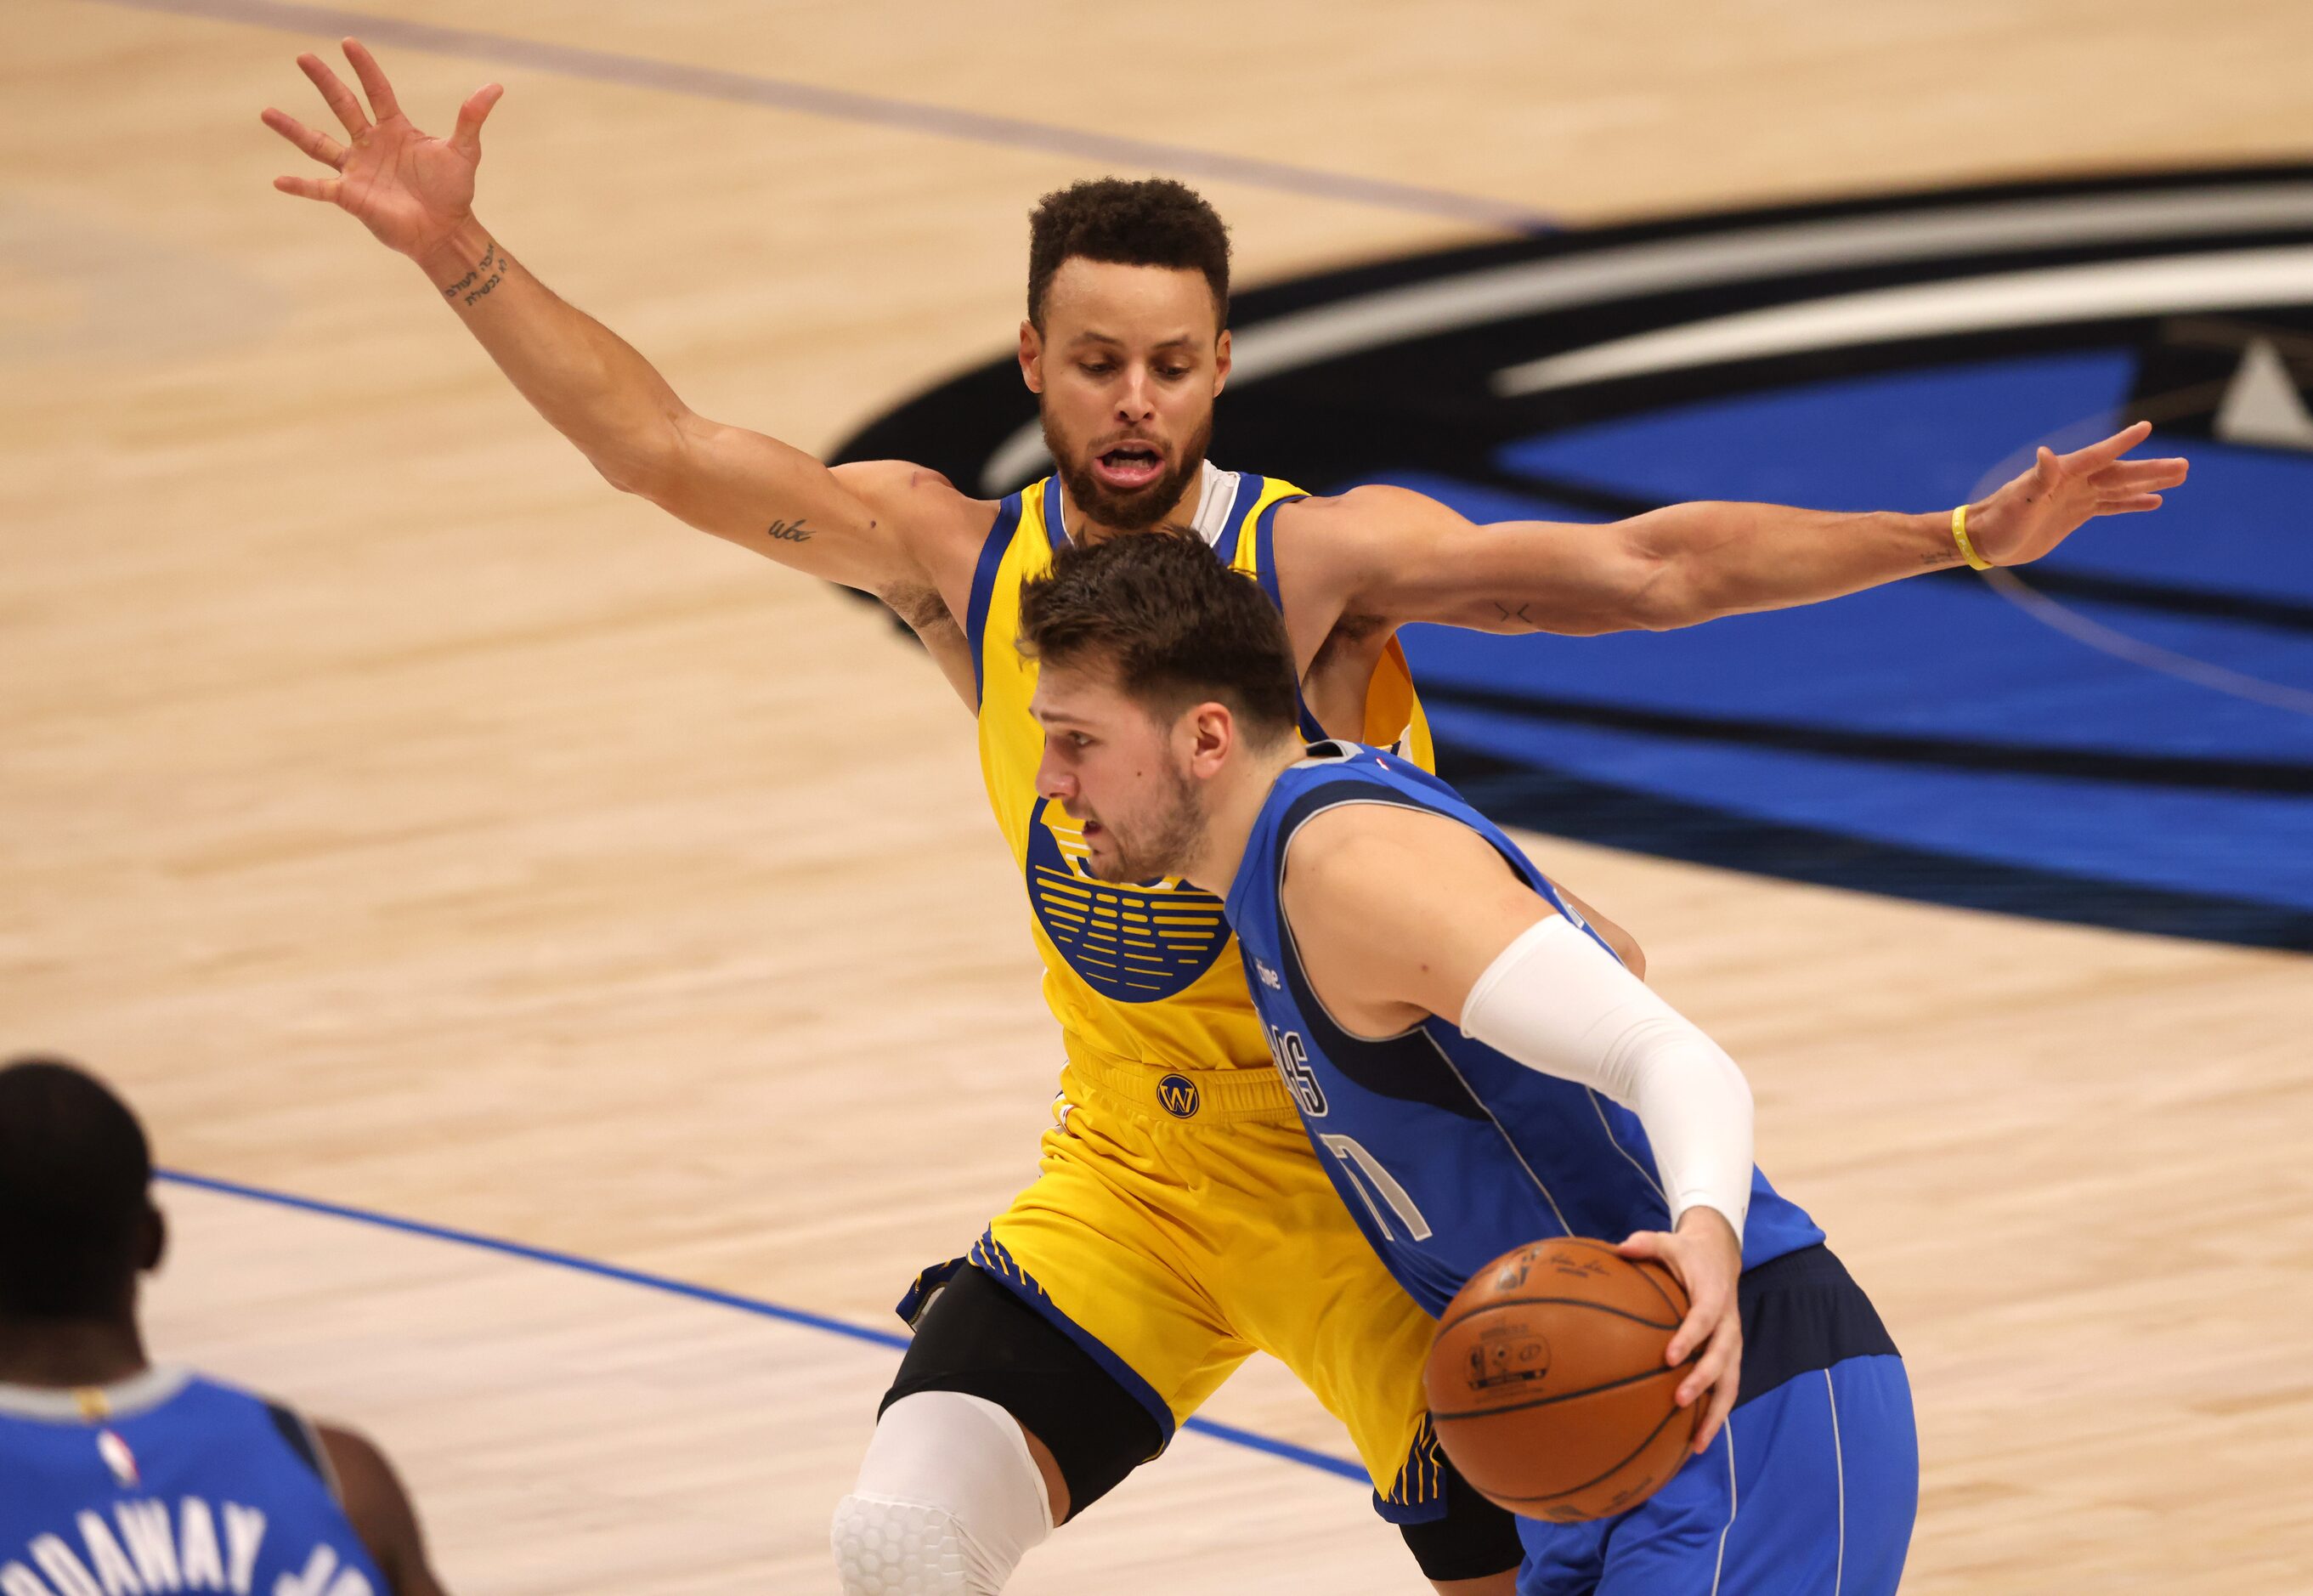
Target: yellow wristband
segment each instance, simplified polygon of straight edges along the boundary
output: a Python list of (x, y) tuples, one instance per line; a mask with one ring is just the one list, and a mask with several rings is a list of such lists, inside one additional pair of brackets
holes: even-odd
[(1976, 551), (1966, 533), (1967, 505), (1963, 504), (1955, 507), (1951, 516), (1951, 533), (1954, 542), (1968, 566), (1979, 571), (1994, 569), (1991, 562), (1983, 559)]

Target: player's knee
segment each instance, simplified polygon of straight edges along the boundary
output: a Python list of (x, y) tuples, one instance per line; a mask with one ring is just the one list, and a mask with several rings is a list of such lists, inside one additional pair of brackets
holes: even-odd
[(838, 1505), (832, 1526), (833, 1549), (844, 1596), (997, 1596), (1025, 1552), (1048, 1536), (1051, 1523), (1043, 1485), (1017, 1421), (994, 1402), (953, 1391), (926, 1391), (904, 1398), (886, 1408), (863, 1461), (856, 1490)]
[(963, 1536), (952, 1514), (927, 1504), (896, 1502), (854, 1494), (838, 1504), (831, 1526), (832, 1549), (843, 1596), (975, 1596), (1001, 1587), (971, 1583)]

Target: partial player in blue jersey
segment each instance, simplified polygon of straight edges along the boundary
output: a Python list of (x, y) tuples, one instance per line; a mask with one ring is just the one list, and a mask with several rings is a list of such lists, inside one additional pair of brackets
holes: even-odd
[(1185, 541), (1143, 537), (1066, 552), (1022, 600), (1022, 643), (1042, 664), (1033, 708), (1047, 734), (1039, 790), (1082, 824), (1093, 875), (1112, 881), (1179, 876), (1225, 896), (1252, 992), (1310, 1136), (1349, 1209), (1396, 1278), (1434, 1315), (1487, 1263), (1518, 1245), (1566, 1234), (1607, 1239), (1678, 1274), (1693, 1302), (1667, 1352), (1673, 1367), (1695, 1355), (1677, 1400), (1706, 1403), (1692, 1458), (1663, 1489), (1618, 1517), (1578, 1524), (1520, 1519), (1525, 1596), (1606, 1591), (1617, 1596), (1874, 1596), (1897, 1588), (1917, 1505), (1918, 1448), (1904, 1367), (1877, 1313), (1809, 1218), (1754, 1168), (1752, 1098), (1733, 1061), (1623, 966), (1575, 906), (1504, 833), (1437, 779), (1388, 753), (1339, 742), (1306, 747), (1297, 731), (1298, 663), (1261, 591)]
[(147, 1362), (136, 1309), (139, 1275), (158, 1266), (164, 1247), (164, 1221), (152, 1201), (149, 1146), (134, 1115), (114, 1094), (83, 1070), (56, 1060), (20, 1060), (0, 1069), (0, 1596), (149, 1596), (207, 1591), (251, 1596), (440, 1596), (409, 1499), (383, 1456), (369, 1442), (254, 1395), (184, 1371)]

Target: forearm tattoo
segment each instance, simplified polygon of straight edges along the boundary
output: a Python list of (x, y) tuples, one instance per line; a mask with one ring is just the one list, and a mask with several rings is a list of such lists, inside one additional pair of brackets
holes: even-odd
[(809, 541), (817, 533), (799, 519), (793, 521), (775, 520), (767, 527), (766, 535), (772, 540), (802, 543)]
[(1530, 630), (1542, 630), (1542, 623), (1530, 616), (1531, 601), (1523, 602), (1514, 610), (1498, 600), (1493, 600), (1493, 605), (1505, 626), (1522, 626)]
[(445, 299), (471, 306), (498, 286), (512, 264), (510, 257), (504, 255), (493, 242), (486, 247), (485, 252), (478, 265), (455, 282), (440, 289)]

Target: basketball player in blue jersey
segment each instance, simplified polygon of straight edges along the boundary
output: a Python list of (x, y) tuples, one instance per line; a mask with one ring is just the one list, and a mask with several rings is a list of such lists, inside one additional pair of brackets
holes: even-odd
[(1306, 746), (1297, 732), (1292, 645), (1265, 597), (1183, 540), (1151, 537), (1069, 551), (1023, 597), (1020, 641), (1041, 663), (1035, 712), (1048, 736), (1040, 787), (1082, 821), (1098, 869), (1117, 880), (1175, 874), (1225, 895), (1249, 988), (1313, 1143), (1354, 1218), (1397, 1279), (1432, 1316), (1499, 1255), (1542, 1238), (1601, 1237), (1675, 1271), (1693, 1304), (1667, 1352), (1672, 1368), (1700, 1354), (1676, 1390), (1680, 1406), (1707, 1402), (1686, 1466), (1641, 1504), (1598, 1522), (1519, 1521), (1527, 1551), (1520, 1592), (1870, 1596), (1896, 1590), (1916, 1506), (1918, 1459), (1909, 1389), (1893, 1341), (1815, 1224), (1754, 1167), (1752, 1098), (1733, 1062), (1627, 971), (1513, 842), (1435, 777), (1396, 756), (1346, 742)]
[[(1734, 613), (1810, 603), (1971, 559), (2007, 565), (2039, 558), (2094, 516), (2156, 507), (2185, 463), (2124, 459), (2143, 427), (2029, 470), (1955, 519), (1950, 514), (1829, 514), (1760, 505), (1688, 503), (1606, 525), (1475, 525), (1425, 496), (1379, 485), (1326, 498), (1205, 459), (1229, 362), (1227, 231), (1208, 205), (1177, 182), (1095, 181), (1048, 196), (1033, 215), (1019, 359), (1056, 466), (1052, 476), (1000, 501), (978, 498), (905, 461), (828, 466), (781, 441), (696, 414), (635, 349), (545, 287), (472, 213), (481, 129), (501, 91), (488, 85), (464, 102), (446, 139), (414, 128), (374, 57), (346, 43), (367, 102), (316, 57), (300, 58), (342, 136), (268, 110), (264, 121), (325, 169), (276, 187), (345, 210), (413, 263), (522, 393), (610, 481), (697, 527), (802, 572), (874, 594), (913, 627), (977, 723), (989, 800), (1022, 875), (1068, 1062), (1058, 1122), (1044, 1132), (1039, 1172), (964, 1257), (927, 1272), (907, 1303), (916, 1332), (834, 1537), (846, 1591), (885, 1589), (873, 1548), (904, 1545), (927, 1571), (910, 1589), (988, 1596), (1031, 1548), (1163, 1449), (1179, 1424), (1254, 1350), (1278, 1356), (1343, 1423), (1391, 1519), (1431, 1580), (1458, 1592), (1500, 1592), (1518, 1554), (1506, 1518), (1439, 1475), (1420, 1388), (1429, 1323), (1366, 1247), (1311, 1153), (1230, 957), (1219, 904), (1188, 887), (1098, 880), (1074, 816), (1035, 793), (1034, 666), (1013, 648), (1018, 593), (1063, 548), (1163, 530), (1187, 531), (1260, 583), (1281, 613), (1313, 730), (1429, 755), (1427, 729), (1395, 632), (1410, 621), (1573, 634), (1685, 626)], [(1271, 1226), (1281, 1192), (1329, 1218), (1296, 1240), (1325, 1271), (1323, 1292), (1223, 1241)]]
[(440, 1596), (410, 1503), (383, 1456), (367, 1440), (188, 1371), (148, 1363), (136, 1311), (139, 1276), (161, 1263), (164, 1224), (150, 1196), (151, 1163), (145, 1134), (126, 1105), (88, 1073), (59, 1061), (22, 1059), (0, 1069), (0, 1596), (149, 1596), (200, 1591), (262, 1596)]

